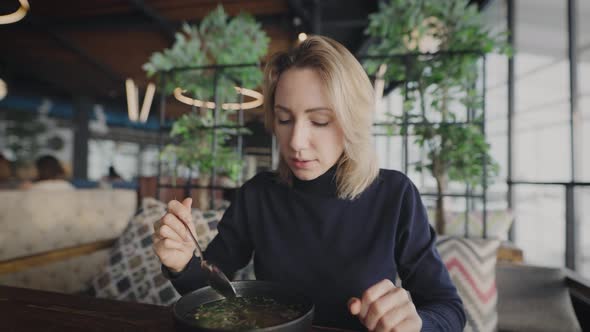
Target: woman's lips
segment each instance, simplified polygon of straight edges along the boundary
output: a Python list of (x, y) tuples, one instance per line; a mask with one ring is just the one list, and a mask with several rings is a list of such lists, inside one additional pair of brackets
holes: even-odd
[(295, 168), (301, 169), (305, 169), (310, 168), (313, 161), (314, 160), (304, 160), (293, 158), (292, 159), (292, 163)]

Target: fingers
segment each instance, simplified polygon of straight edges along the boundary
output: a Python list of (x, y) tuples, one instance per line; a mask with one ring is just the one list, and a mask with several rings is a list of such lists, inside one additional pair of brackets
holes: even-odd
[(170, 230), (177, 234), (177, 236), (186, 241), (190, 241), (190, 236), (186, 227), (183, 221), (181, 221), (178, 217), (171, 213), (167, 213), (161, 220), (161, 226), (156, 234), (161, 237), (166, 237), (162, 233), (162, 229), (165, 225)]
[(371, 304), (395, 287), (391, 280), (385, 279), (380, 282), (372, 286), (364, 292), (361, 301), (361, 306), (360, 317), (363, 321), (367, 315), (367, 313)]
[(178, 272), (183, 271), (192, 256), (192, 253), (187, 244), (169, 239), (157, 239), (152, 246), (154, 252), (162, 264), (168, 267), (171, 271)]
[(169, 226), (168, 225), (164, 225), (158, 230), (160, 231), (154, 234), (160, 239), (164, 239), (167, 238), (180, 242), (187, 241), (184, 239), (175, 231)]
[(192, 202), (192, 198), (188, 197), (183, 200), (182, 205), (189, 209), (191, 209)]
[(388, 328), (382, 329), (378, 328), (374, 331), (388, 331), (386, 332), (393, 331), (421, 331), (422, 326), (422, 322), (420, 318), (418, 317), (411, 317), (413, 318), (403, 320), (398, 324)]
[(348, 302), (348, 306), (349, 310), (352, 315), (357, 315), (360, 313), (361, 307), (361, 300), (355, 297), (351, 297)]
[(171, 249), (181, 250), (185, 249), (183, 243), (170, 239), (166, 238), (158, 241), (154, 243), (154, 248), (157, 253), (162, 251), (164, 249)]
[[(407, 310), (404, 312), (404, 306), (409, 303), (409, 299), (405, 290), (401, 288), (392, 288), (385, 294), (370, 304), (367, 314), (364, 318), (364, 324), (369, 330), (373, 330), (380, 321), (385, 321), (389, 327), (396, 326), (407, 314)], [(385, 316), (390, 316), (395, 318), (395, 320), (391, 321)]]
[(169, 202), (166, 214), (153, 225), (154, 229), (154, 234), (152, 235), (153, 243), (152, 248), (162, 263), (174, 271), (182, 271), (192, 256), (195, 245), (189, 233), (187, 226), (194, 232), (194, 226), (192, 222), (192, 218), (191, 209), (192, 199), (188, 198), (181, 203), (175, 200)]
[(169, 227), (182, 238), (187, 241), (192, 240), (186, 228), (187, 225), (194, 233), (194, 226), (192, 222), (192, 218), (190, 206), (192, 202), (192, 199), (188, 198), (181, 203), (175, 200), (170, 201), (168, 204), (168, 212), (159, 221), (155, 223), (154, 227), (156, 234), (165, 224)]
[(375, 328), (375, 331), (390, 331), (394, 329), (402, 331), (407, 331), (402, 328), (402, 323), (405, 323), (410, 317), (413, 310), (415, 311), (414, 303), (409, 302), (393, 309), (388, 312), (383, 316), (379, 320)]
[(192, 199), (188, 198), (183, 201), (188, 205), (188, 207), (182, 203), (176, 200), (173, 200), (168, 203), (168, 214), (173, 214), (186, 224), (188, 225), (192, 224), (192, 218), (190, 206)]
[(408, 293), (405, 289), (396, 287), (390, 280), (384, 280), (368, 288), (363, 294), (361, 299), (353, 297), (348, 300), (348, 307), (351, 314), (356, 315), (369, 331), (419, 331), (422, 325), (422, 322), (412, 301)]
[(153, 224), (154, 232), (152, 235), (153, 242), (166, 238), (170, 238), (179, 241), (186, 241), (182, 237), (182, 235), (180, 235), (171, 227), (163, 223), (163, 220), (166, 215), (160, 219)]

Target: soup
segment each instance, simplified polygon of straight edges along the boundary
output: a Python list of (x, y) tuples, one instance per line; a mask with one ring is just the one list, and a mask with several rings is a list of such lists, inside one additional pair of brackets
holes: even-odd
[(240, 297), (225, 299), (204, 304), (199, 306), (194, 313), (194, 317), (197, 321), (197, 325), (202, 328), (213, 329), (248, 329), (263, 328), (277, 325), (285, 323), (303, 315), (303, 306), (299, 304), (288, 304), (282, 303), (273, 298), (262, 296), (253, 296), (249, 297)]

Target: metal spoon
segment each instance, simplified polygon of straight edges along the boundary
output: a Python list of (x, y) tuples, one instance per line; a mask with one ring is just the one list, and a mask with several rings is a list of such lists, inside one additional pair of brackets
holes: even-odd
[[(236, 292), (233, 286), (225, 274), (218, 267), (213, 264), (208, 263), (204, 258), (202, 250), (199, 245), (197, 240), (188, 226), (188, 225), (183, 222), (195, 244), (199, 255), (201, 259), (201, 268), (207, 271), (209, 275), (208, 281), (210, 286), (215, 290), (222, 295), (227, 298), (231, 298), (236, 297)], [(194, 252), (194, 253), (196, 257), (196, 252)]]

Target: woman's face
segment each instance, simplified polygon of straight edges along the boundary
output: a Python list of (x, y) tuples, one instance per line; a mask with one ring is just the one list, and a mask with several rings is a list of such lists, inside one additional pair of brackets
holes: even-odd
[(274, 109), (275, 115), (274, 127), (280, 150), (281, 155), (296, 177), (301, 180), (312, 180), (323, 174), (337, 162), (344, 150), (344, 137), (342, 129), (337, 120), (334, 112), (330, 107), (330, 103), (318, 73), (312, 69), (290, 69), (281, 74), (276, 88)]

